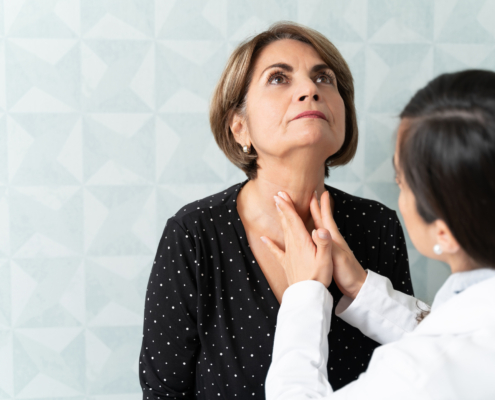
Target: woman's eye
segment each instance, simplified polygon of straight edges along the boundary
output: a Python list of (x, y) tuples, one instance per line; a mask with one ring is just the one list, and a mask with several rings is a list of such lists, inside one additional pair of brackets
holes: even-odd
[(321, 83), (332, 84), (333, 82), (333, 78), (330, 76), (326, 74), (321, 74), (323, 75), (319, 75), (316, 80), (317, 83)]
[(287, 79), (284, 75), (278, 74), (274, 74), (276, 75), (272, 75), (269, 79), (269, 83), (277, 85), (280, 84), (286, 83)]

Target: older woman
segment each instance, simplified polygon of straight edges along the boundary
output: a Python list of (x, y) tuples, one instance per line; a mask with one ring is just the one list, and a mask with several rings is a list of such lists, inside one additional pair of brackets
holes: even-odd
[[(145, 399), (171, 398), (227, 399), (264, 398), (264, 383), (271, 359), (277, 314), (282, 296), (289, 285), (283, 268), (259, 238), (268, 235), (279, 247), (284, 248), (283, 230), (272, 198), (280, 191), (288, 193), (308, 232), (316, 226), (308, 209), (314, 191), (320, 194), (327, 190), (337, 225), (362, 266), (388, 277), (396, 289), (412, 294), (404, 236), (395, 212), (379, 203), (352, 196), (323, 184), (330, 167), (346, 164), (354, 156), (357, 145), (357, 128), (352, 77), (348, 66), (336, 48), (318, 32), (291, 23), (281, 23), (240, 45), (231, 56), (213, 96), (210, 118), (213, 133), (220, 147), (231, 161), (246, 173), (248, 180), (209, 197), (184, 206), (167, 222), (150, 277), (146, 299), (143, 342), (140, 360), (140, 377)], [(342, 319), (336, 318), (328, 338), (332, 350), (327, 367), (329, 380), (336, 389), (350, 382), (366, 369), (372, 353), (378, 344)], [(366, 278), (366, 273), (361, 269), (351, 279), (357, 286), (338, 287), (334, 284), (328, 289), (337, 301), (343, 294), (352, 297)]]

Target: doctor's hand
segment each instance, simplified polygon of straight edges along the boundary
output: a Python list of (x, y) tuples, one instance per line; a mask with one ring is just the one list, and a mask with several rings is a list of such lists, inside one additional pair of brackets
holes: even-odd
[(269, 238), (262, 236), (261, 239), (283, 267), (287, 277), (289, 285), (302, 281), (309, 280), (316, 280), (328, 287), (332, 280), (332, 240), (330, 234), (327, 229), (321, 228), (317, 230), (313, 230), (312, 235), (309, 234), (303, 222), (294, 208), (290, 197), (285, 193), (279, 192), (280, 196), (274, 196), (284, 233), (285, 252), (281, 249)]
[(320, 197), (321, 208), (315, 195), (314, 194), (309, 205), (316, 229), (326, 229), (330, 231), (333, 242), (332, 252), (333, 266), (333, 277), (337, 285), (342, 293), (350, 298), (355, 299), (366, 279), (367, 274), (358, 261), (342, 236), (334, 220), (330, 204), (330, 197), (327, 190)]

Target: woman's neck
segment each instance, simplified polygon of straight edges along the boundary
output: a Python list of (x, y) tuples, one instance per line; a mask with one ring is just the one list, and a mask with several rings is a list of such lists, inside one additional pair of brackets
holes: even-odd
[(280, 237), (282, 233), (280, 218), (276, 209), (273, 197), (280, 191), (286, 192), (292, 200), (295, 208), (308, 230), (313, 229), (313, 222), (309, 208), (310, 201), (313, 193), (316, 189), (319, 198), (324, 190), (324, 167), (322, 166), (317, 170), (309, 171), (305, 168), (275, 169), (271, 168), (267, 169), (263, 168), (259, 169), (257, 178), (249, 181), (242, 189), (238, 198), (237, 207), (243, 221), (266, 231), (266, 235), (272, 234)]

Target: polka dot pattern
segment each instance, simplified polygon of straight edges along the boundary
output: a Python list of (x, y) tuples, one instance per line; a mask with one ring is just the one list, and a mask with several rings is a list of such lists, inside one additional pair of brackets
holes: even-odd
[[(270, 363), (276, 321), (279, 305), (250, 249), (242, 223), (236, 209), (236, 197), (244, 182), (224, 191), (182, 207), (166, 224), (151, 272), (146, 295), (143, 337), (139, 368), (143, 399), (264, 399), (264, 383)], [(335, 201), (335, 220), (341, 232), (363, 266), (390, 278), (396, 289), (412, 294), (406, 247), (401, 226), (394, 211), (377, 202), (359, 198), (327, 186)], [(334, 315), (329, 340), (331, 350), (328, 365), (329, 379), (334, 389), (344, 386), (366, 369), (373, 350), (379, 345)], [(333, 283), (329, 288), (337, 304), (342, 294)]]

